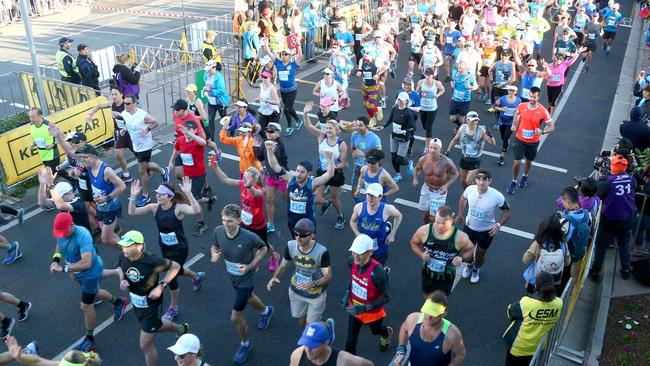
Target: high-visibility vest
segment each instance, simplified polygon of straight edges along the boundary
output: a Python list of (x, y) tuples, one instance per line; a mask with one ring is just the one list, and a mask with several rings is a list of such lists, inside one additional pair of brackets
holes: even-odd
[(72, 66), (75, 73), (79, 74), (79, 70), (77, 64), (76, 59), (73, 57), (68, 53), (67, 52), (60, 49), (56, 54), (55, 58), (56, 60), (56, 64), (59, 70), (59, 73), (64, 77), (72, 77), (72, 75), (69, 75), (66, 71), (64, 67), (63, 62), (64, 58), (69, 56), (72, 60)]
[[(213, 60), (220, 63), (221, 61), (221, 56), (216, 56), (217, 54), (217, 50), (215, 46), (211, 43), (208, 43), (204, 41), (201, 49), (201, 53), (203, 57), (205, 63), (210, 62), (208, 61)], [(212, 57), (213, 58), (209, 59), (206, 57), (204, 52), (206, 49), (210, 49), (212, 53)]]

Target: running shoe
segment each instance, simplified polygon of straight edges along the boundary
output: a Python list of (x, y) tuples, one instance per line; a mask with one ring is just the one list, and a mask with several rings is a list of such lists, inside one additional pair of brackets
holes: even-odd
[(321, 215), (324, 215), (332, 204), (332, 202), (333, 201), (329, 200), (322, 206), (321, 207)]
[(498, 161), (497, 164), (499, 166), (503, 166), (505, 161), (503, 156), (500, 156)]
[(165, 183), (169, 182), (170, 178), (169, 171), (169, 169), (170, 168), (166, 167), (161, 170), (163, 170), (162, 175), (162, 179), (163, 183)]
[(499, 124), (500, 123), (496, 122), (495, 123), (493, 126), (493, 130), (499, 130)]
[(267, 223), (267, 233), (274, 233), (276, 231), (275, 224), (271, 223)]
[(187, 333), (188, 333), (190, 327), (189, 323), (182, 323), (183, 330), (180, 331), (176, 333), (176, 336), (177, 338)]
[(269, 258), (269, 263), (268, 267), (269, 271), (274, 272), (277, 268), (279, 264), (280, 258), (280, 257), (279, 253), (275, 252), (277, 253), (272, 253)]
[(510, 194), (514, 194), (516, 190), (517, 184), (517, 182), (513, 181), (512, 181), (508, 187), (507, 189), (507, 193)]
[[(487, 108), (487, 112), (491, 113), (495, 112), (495, 109), (490, 105), (491, 106)], [(488, 104), (490, 103), (485, 103)]]
[(303, 126), (304, 125), (304, 121), (302, 120), (297, 120), (296, 122), (295, 131), (299, 131)]
[(178, 306), (174, 307), (169, 306), (162, 318), (167, 320), (169, 321), (173, 321), (174, 318), (179, 315), (180, 311), (178, 310)]
[(396, 183), (397, 183), (403, 180), (403, 175), (402, 177), (401, 173), (400, 173), (396, 174), (396, 175), (392, 177), (395, 182)]
[(336, 222), (334, 228), (338, 230), (340, 230), (344, 228), (345, 221), (343, 215), (339, 215), (336, 219)]
[(387, 330), (388, 333), (386, 337), (382, 336), (380, 338), (380, 352), (384, 352), (388, 350), (391, 344), (391, 341), (393, 333), (393, 328), (389, 326), (388, 325)]
[(382, 97), (380, 103), (380, 107), (382, 108), (386, 108), (387, 103), (386, 101), (386, 97)]
[(527, 176), (523, 175), (520, 179), (518, 184), (520, 188), (527, 188), (528, 185), (527, 180)]
[(623, 280), (628, 280), (630, 277), (631, 271), (629, 269), (625, 269), (621, 268), (620, 270), (620, 274), (621, 274)]
[(464, 268), (462, 272), (462, 278), (465, 279), (469, 278), (472, 272), (472, 265), (466, 263)]
[(0, 340), (4, 340), (7, 336), (11, 335), (12, 332), (15, 325), (15, 319), (4, 318), (8, 321), (5, 322), (3, 319), (2, 325), (3, 324), (0, 331)]
[(216, 201), (216, 196), (211, 196), (208, 201), (207, 203), (207, 207), (208, 211), (211, 211), (213, 208)]
[(129, 176), (123, 175), (122, 174), (121, 179), (124, 183), (130, 183), (134, 180), (133, 179), (129, 174)]
[(331, 346), (333, 343), (335, 339), (335, 323), (333, 319), (332, 318), (328, 318), (326, 321), (326, 322), (329, 326), (327, 330), (328, 330), (329, 345)]
[(408, 173), (411, 177), (414, 173), (414, 165), (413, 160), (410, 160), (408, 165), (407, 170)]
[(206, 279), (206, 275), (207, 276), (205, 272), (197, 272), (197, 278), (196, 280), (192, 280), (192, 288), (195, 292), (200, 290), (202, 285), (202, 282)]
[(201, 192), (201, 197), (203, 197), (208, 198), (212, 196), (212, 188), (209, 186), (205, 187), (202, 187)]
[(86, 337), (84, 337), (84, 339), (79, 343), (72, 348), (76, 350), (83, 352), (87, 352), (94, 351), (96, 348), (94, 340), (91, 340)]
[(3, 260), (3, 264), (8, 265), (12, 264), (14, 262), (18, 259), (22, 257), (22, 253), (19, 248), (19, 242), (17, 241), (13, 243), (13, 247), (11, 251), (8, 252), (8, 256)]
[(292, 135), (294, 131), (294, 128), (290, 127), (287, 127), (284, 132), (283, 135), (286, 137), (288, 137)]
[(204, 234), (207, 230), (208, 228), (207, 224), (203, 223), (197, 223), (197, 224), (192, 234), (195, 236), (200, 236)]
[(16, 319), (17, 320), (20, 322), (24, 321), (28, 318), (29, 312), (30, 311), (32, 307), (32, 303), (31, 302), (27, 302), (24, 308), (19, 308), (19, 310), (17, 314)]
[(32, 341), (26, 345), (23, 349), (23, 351), (26, 355), (27, 354), (38, 356), (39, 347), (37, 342), (36, 341)]
[(123, 297), (119, 297), (114, 305), (114, 321), (120, 321), (124, 316), (129, 302), (127, 298)]
[(479, 101), (484, 101), (486, 96), (484, 93), (480, 92), (479, 91), (478, 96)]
[(392, 68), (390, 68), (390, 72), (389, 70), (391, 78), (394, 79), (396, 75), (394, 69)]
[(478, 283), (480, 279), (479, 270), (478, 268), (474, 268), (471, 272), (470, 283), (474, 284)]
[(233, 359), (233, 363), (240, 365), (245, 363), (249, 354), (252, 349), (252, 344), (249, 339), (248, 344), (249, 345), (244, 345), (240, 344), (240, 346)]
[(261, 315), (257, 326), (259, 330), (266, 330), (270, 324), (270, 320), (274, 312), (274, 307), (269, 305), (267, 305), (265, 311), (266, 315), (264, 314)]
[(24, 221), (24, 215), (25, 211), (24, 208), (19, 208), (16, 217), (19, 225), (22, 225)]
[(148, 194), (147, 196), (140, 194), (136, 200), (136, 205), (137, 207), (141, 207), (147, 205), (151, 200)]
[(589, 73), (590, 71), (590, 67), (589, 66), (585, 66), (585, 73)]

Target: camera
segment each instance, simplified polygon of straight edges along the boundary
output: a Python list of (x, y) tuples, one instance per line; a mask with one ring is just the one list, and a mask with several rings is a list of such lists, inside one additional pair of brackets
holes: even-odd
[(600, 155), (599, 155), (594, 159), (593, 168), (597, 171), (602, 175), (609, 175), (611, 171), (610, 168), (611, 166), (611, 162), (610, 158), (612, 154), (612, 151), (602, 151)]

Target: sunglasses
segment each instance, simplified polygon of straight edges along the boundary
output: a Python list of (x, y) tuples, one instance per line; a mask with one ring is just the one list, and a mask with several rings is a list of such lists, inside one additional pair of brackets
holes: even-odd
[(531, 67), (535, 67), (536, 65), (529, 64), (526, 66)]
[(177, 112), (182, 111), (186, 109), (176, 108), (173, 110)]
[(485, 175), (477, 175), (476, 178), (477, 180), (481, 180), (485, 181), (489, 180), (489, 177)]
[(135, 103), (128, 102), (124, 102), (124, 105), (132, 105)]
[(294, 237), (306, 238), (310, 236), (312, 234), (303, 234), (296, 232), (294, 232)]
[(278, 131), (274, 130), (268, 129), (264, 131), (268, 134), (271, 133), (275, 133)]
[(260, 78), (265, 79), (269, 79), (269, 77), (267, 76), (263, 76)]

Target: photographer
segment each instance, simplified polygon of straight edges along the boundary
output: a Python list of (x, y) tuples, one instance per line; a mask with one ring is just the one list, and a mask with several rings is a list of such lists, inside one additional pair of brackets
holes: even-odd
[(625, 149), (620, 149), (620, 144), (609, 164), (611, 170), (599, 180), (598, 193), (603, 202), (600, 224), (596, 239), (594, 261), (589, 275), (592, 280), (598, 283), (601, 279), (601, 271), (607, 249), (616, 240), (618, 244), (621, 264), (621, 276), (626, 281), (630, 275), (630, 255), (629, 244), (632, 226), (636, 211), (635, 201), (636, 183), (635, 179), (627, 173), (628, 161), (624, 155)]
[[(622, 137), (631, 141), (634, 149), (638, 149), (642, 151), (650, 147), (650, 128), (644, 119), (643, 109), (640, 107), (633, 107), (630, 112), (630, 120), (624, 121), (621, 124), (619, 131)], [(650, 103), (648, 105), (650, 108)]]

